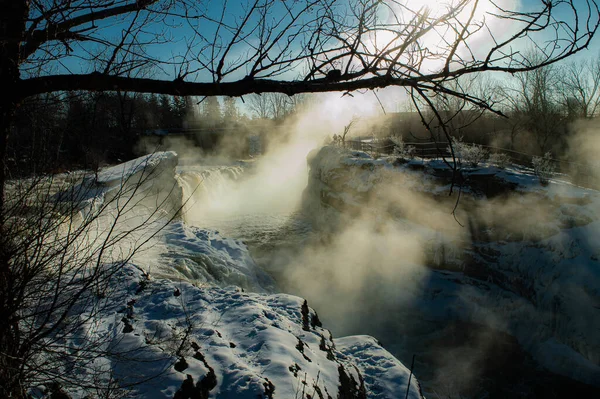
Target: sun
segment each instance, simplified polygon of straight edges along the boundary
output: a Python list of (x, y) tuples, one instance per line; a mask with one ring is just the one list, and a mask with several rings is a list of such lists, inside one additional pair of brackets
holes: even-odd
[[(484, 29), (477, 35), (470, 38), (471, 42), (478, 36), (485, 36), (491, 30), (499, 28), (499, 19), (490, 17), (501, 7), (508, 9), (515, 9), (520, 0), (498, 0), (494, 1), (486, 0), (402, 0), (397, 2), (389, 2), (381, 8), (378, 17), (380, 23), (378, 28), (369, 33), (368, 48), (377, 51), (396, 47), (397, 44), (405, 42), (410, 29), (406, 30), (404, 28), (419, 23), (426, 25), (435, 21), (438, 27), (419, 37), (419, 42), (422, 47), (426, 47), (433, 50), (438, 46), (446, 46), (448, 41), (452, 41), (459, 30), (468, 23), (472, 28), (467, 30), (475, 33), (484, 21), (488, 29)], [(509, 26), (504, 21), (504, 29), (508, 30)]]
[(439, 9), (443, 9), (447, 6), (451, 6), (451, 3), (455, 3), (458, 1), (451, 1), (453, 0), (448, 1), (428, 0), (412, 0), (404, 2), (406, 7), (414, 11), (420, 11), (422, 12), (426, 10), (431, 11), (435, 11)]
[(426, 15), (430, 18), (434, 18), (442, 12), (448, 12), (449, 8), (461, 2), (461, 0), (448, 0), (444, 1), (430, 0), (404, 0), (397, 2), (391, 2), (385, 5), (380, 8), (378, 18), (381, 23), (380, 28), (372, 31), (369, 35), (369, 47), (376, 52), (386, 49), (393, 48), (398, 40), (403, 40), (402, 35), (398, 36), (398, 21), (404, 21), (400, 24), (410, 24), (421, 16)]

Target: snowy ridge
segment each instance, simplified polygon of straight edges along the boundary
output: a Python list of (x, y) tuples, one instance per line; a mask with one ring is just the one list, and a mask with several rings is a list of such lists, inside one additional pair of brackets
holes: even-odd
[[(405, 393), (410, 373), (401, 363), (369, 337), (361, 336), (332, 340), (329, 331), (321, 327), (316, 313), (308, 307), (303, 299), (285, 294), (269, 295), (245, 292), (238, 288), (197, 287), (189, 283), (150, 279), (137, 266), (127, 265), (114, 277), (112, 298), (95, 321), (95, 327), (86, 330), (73, 340), (88, 338), (91, 333), (101, 342), (115, 354), (96, 361), (96, 366), (78, 370), (81, 378), (112, 378), (131, 385), (128, 391), (120, 392), (129, 396), (139, 395), (145, 398), (197, 397), (224, 398), (392, 398)], [(418, 382), (412, 377), (408, 398), (420, 398)], [(88, 392), (82, 388), (69, 392), (76, 397), (84, 397)]]
[(56, 201), (76, 203), (81, 212), (83, 217), (98, 211), (106, 204), (110, 202), (116, 197), (125, 197), (136, 196), (139, 201), (143, 200), (151, 204), (161, 204), (162, 210), (170, 214), (177, 213), (182, 205), (182, 191), (175, 179), (176, 168), (178, 160), (176, 152), (170, 151), (149, 154), (121, 164), (101, 169), (97, 174), (86, 177), (81, 183), (57, 194)]
[(101, 184), (112, 186), (120, 184), (125, 180), (129, 179), (149, 169), (160, 167), (166, 169), (170, 167), (175, 168), (177, 164), (177, 154), (173, 151), (166, 151), (162, 152), (158, 152), (146, 155), (121, 164), (106, 168), (99, 171), (97, 181)]

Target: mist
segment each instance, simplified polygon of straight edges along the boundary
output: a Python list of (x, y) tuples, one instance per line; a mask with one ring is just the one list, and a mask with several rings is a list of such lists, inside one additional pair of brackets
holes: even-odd
[[(178, 152), (181, 166), (201, 165), (194, 177), (190, 172), (191, 168), (187, 168), (187, 172), (180, 175), (189, 197), (185, 210), (186, 222), (197, 225), (207, 218), (226, 218), (238, 216), (242, 214), (291, 212), (299, 208), (303, 191), (306, 187), (308, 171), (306, 158), (309, 152), (329, 142), (333, 134), (340, 134), (353, 117), (360, 115), (371, 115), (377, 113), (377, 106), (374, 101), (367, 102), (363, 99), (340, 98), (339, 94), (328, 94), (319, 97), (283, 122), (276, 125), (264, 127), (263, 135), (269, 138), (266, 149), (260, 156), (242, 161), (236, 161), (236, 156), (246, 144), (246, 137), (236, 138), (235, 134), (228, 135), (211, 154), (205, 153), (188, 139), (166, 138), (160, 148)], [(211, 166), (222, 166), (229, 167), (229, 171), (218, 175), (207, 170)], [(146, 145), (146, 150), (152, 148)], [(236, 172), (235, 167), (241, 167)]]
[[(524, 353), (519, 344), (525, 344), (512, 336), (528, 329), (540, 339), (568, 336), (568, 327), (543, 327), (555, 323), (554, 304), (538, 298), (531, 283), (542, 270), (531, 265), (518, 266), (503, 258), (504, 266), (516, 269), (508, 281), (497, 281), (498, 276), (483, 260), (501, 250), (527, 241), (542, 251), (538, 258), (532, 257), (531, 263), (559, 262), (552, 258), (571, 251), (569, 236), (561, 233), (564, 228), (583, 226), (592, 221), (561, 202), (568, 194), (560, 184), (541, 189), (534, 175), (519, 177), (536, 189), (516, 190), (512, 183), (471, 181), (450, 191), (451, 176), (425, 173), (422, 168), (399, 168), (394, 158), (370, 159), (342, 167), (331, 159), (350, 157), (352, 152), (331, 146), (333, 158), (323, 160), (310, 178), (308, 164), (322, 145), (330, 143), (333, 134), (340, 134), (355, 116), (378, 116), (382, 111), (376, 100), (326, 95), (266, 133), (269, 139), (263, 155), (239, 161), (235, 155), (246, 142), (232, 138), (208, 155), (187, 140), (166, 138), (163, 146), (178, 153), (180, 164), (178, 176), (186, 200), (183, 217), (187, 224), (220, 229), (233, 220), (237, 227), (223, 234), (245, 233), (258, 264), (275, 278), (280, 291), (305, 297), (335, 336), (370, 333), (382, 341), (385, 347), (406, 362), (415, 353), (419, 353), (420, 371), (415, 372), (422, 381), (445, 390), (437, 392), (443, 397), (477, 393), (489, 370), (490, 358), (494, 367), (507, 367)], [(595, 124), (581, 121), (569, 144), (569, 152), (591, 171), (600, 146)], [(572, 298), (590, 298), (583, 287), (551, 281), (548, 290), (553, 293), (569, 292)], [(299, 217), (313, 224), (308, 236), (296, 237), (289, 227)], [(329, 185), (337, 190), (336, 203), (322, 204), (328, 195), (321, 187)], [(588, 245), (600, 241), (600, 231), (589, 229)], [(256, 220), (269, 225), (267, 234), (256, 230)], [(442, 273), (447, 271), (464, 277), (446, 280)], [(461, 312), (469, 313), (469, 322), (455, 316)], [(257, 244), (264, 234), (269, 241), (263, 246)], [(481, 278), (484, 288), (469, 284)], [(527, 358), (518, 362), (536, 368)], [(519, 294), (511, 298), (503, 289)], [(544, 190), (551, 190), (556, 196), (546, 195)]]
[(575, 161), (573, 173), (585, 183), (590, 184), (596, 187), (600, 187), (600, 162), (597, 155), (600, 154), (600, 123), (596, 120), (580, 120), (574, 123), (573, 128), (574, 132), (571, 136), (568, 142), (568, 153), (569, 158)]

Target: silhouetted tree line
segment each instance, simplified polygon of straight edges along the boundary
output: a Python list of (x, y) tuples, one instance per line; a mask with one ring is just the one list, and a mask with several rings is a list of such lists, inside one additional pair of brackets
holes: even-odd
[[(500, 81), (492, 81), (481, 75), (473, 79), (456, 80), (448, 85), (455, 91), (487, 99), (501, 111), (501, 115), (473, 105), (463, 98), (441, 94), (432, 97), (432, 104), (418, 104), (418, 109), (410, 102), (402, 112), (389, 113), (370, 129), (379, 137), (401, 136), (405, 142), (438, 141), (447, 141), (447, 135), (466, 142), (499, 147), (531, 155), (543, 155), (549, 151), (554, 157), (568, 160), (570, 138), (581, 129), (580, 121), (592, 121), (598, 117), (600, 106), (600, 56), (584, 58), (564, 63), (550, 65), (534, 70), (516, 73)], [(538, 55), (532, 53), (530, 63), (539, 62)]]
[(96, 169), (101, 165), (121, 162), (135, 157), (136, 145), (141, 137), (159, 130), (189, 128), (221, 128), (226, 124), (236, 123), (240, 117), (234, 98), (226, 98), (222, 107), (217, 97), (210, 97), (198, 105), (196, 98), (122, 92), (75, 92), (73, 93), (45, 94), (29, 98), (18, 108), (9, 136), (9, 149), (7, 163), (12, 174), (17, 176), (66, 170), (75, 168)]

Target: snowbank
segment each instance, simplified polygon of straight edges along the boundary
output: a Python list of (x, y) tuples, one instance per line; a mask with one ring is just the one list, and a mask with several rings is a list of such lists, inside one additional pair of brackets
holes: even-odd
[[(109, 377), (131, 387), (117, 393), (152, 398), (188, 397), (243, 398), (271, 397), (276, 398), (342, 397), (347, 398), (390, 398), (405, 394), (410, 372), (370, 337), (361, 336), (332, 340), (330, 332), (322, 327), (315, 312), (308, 307), (303, 299), (288, 295), (268, 295), (245, 292), (237, 287), (222, 288), (212, 287), (199, 288), (189, 283), (150, 279), (137, 267), (128, 264), (112, 279), (113, 294), (103, 304), (101, 313), (94, 320), (95, 328), (82, 330), (66, 345), (75, 345), (91, 340), (104, 343), (94, 350), (111, 350), (103, 358), (95, 360), (95, 364), (78, 369), (78, 379), (98, 382)], [(413, 376), (408, 398), (420, 398), (419, 385)], [(69, 389), (65, 386), (65, 390), (77, 398), (90, 393), (85, 388)], [(42, 391), (41, 387), (32, 391), (35, 396)]]
[(182, 208), (182, 190), (175, 177), (178, 160), (177, 154), (173, 150), (146, 155), (118, 165), (101, 169), (96, 175), (89, 175), (79, 184), (59, 193), (55, 197), (57, 201), (75, 204), (84, 216), (95, 212), (110, 203), (113, 207), (123, 207), (127, 200), (131, 199), (128, 204), (143, 205), (152, 211), (158, 207), (163, 213), (173, 216)]

